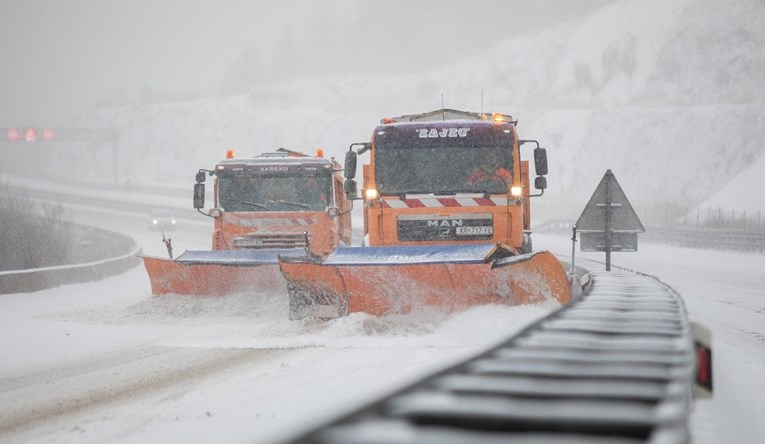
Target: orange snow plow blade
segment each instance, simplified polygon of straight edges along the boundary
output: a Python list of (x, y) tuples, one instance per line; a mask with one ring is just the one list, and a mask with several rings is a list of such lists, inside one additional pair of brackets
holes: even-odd
[(306, 254), (303, 248), (296, 249), (279, 249), (252, 251), (236, 250), (187, 251), (175, 260), (151, 257), (143, 257), (145, 267), (149, 276), (153, 295), (169, 294), (222, 296), (235, 293), (258, 291), (283, 291), (287, 287), (278, 267), (278, 255), (297, 256)]
[(332, 318), (356, 312), (365, 312), (377, 316), (389, 313), (406, 313), (418, 308), (437, 307), (448, 312), (463, 310), (473, 306), (494, 303), (512, 305), (532, 304), (554, 299), (565, 305), (570, 299), (570, 287), (565, 269), (555, 256), (547, 251), (515, 256), (510, 249), (499, 244), (471, 245), (397, 247), (371, 247), (339, 248), (324, 259), (301, 257), (280, 257), (279, 265), (286, 280), (290, 299), (290, 319), (299, 319), (307, 317)]

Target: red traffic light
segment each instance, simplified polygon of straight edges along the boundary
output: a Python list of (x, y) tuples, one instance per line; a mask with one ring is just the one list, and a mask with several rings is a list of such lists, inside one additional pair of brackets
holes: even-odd
[(19, 132), (17, 129), (13, 128), (9, 128), (7, 131), (7, 140), (10, 141), (18, 141), (20, 136)]
[(43, 129), (42, 132), (42, 139), (45, 141), (52, 141), (54, 137), (54, 131), (51, 129)]
[(25, 132), (24, 137), (26, 141), (31, 142), (36, 141), (36, 132), (33, 128), (29, 127)]

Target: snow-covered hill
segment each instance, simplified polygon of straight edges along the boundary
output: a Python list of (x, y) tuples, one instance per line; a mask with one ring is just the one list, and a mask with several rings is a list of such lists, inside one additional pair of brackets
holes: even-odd
[(703, 202), (699, 207), (700, 213), (705, 214), (708, 210), (712, 212), (717, 211), (726, 211), (726, 217), (729, 211), (738, 211), (738, 217), (745, 217), (749, 220), (759, 220), (765, 224), (765, 195), (762, 191), (765, 184), (765, 154), (744, 170), (714, 195)]
[[(765, 135), (765, 6), (759, 0), (619, 0), (581, 19), (508, 40), (492, 36), (477, 36), (474, 53), (453, 53), (453, 63), (447, 68), (422, 70), (372, 78), (348, 77), (321, 77), (259, 86), (246, 95), (203, 99), (189, 102), (105, 109), (78, 119), (81, 126), (115, 128), (119, 133), (119, 180), (189, 186), (197, 169), (211, 167), (229, 148), (244, 156), (284, 147), (311, 152), (314, 147), (323, 147), (329, 155), (340, 158), (350, 143), (368, 140), (371, 131), (383, 116), (429, 111), (441, 107), (441, 94), (447, 107), (479, 111), (484, 87), (484, 110), (510, 113), (519, 119), (521, 137), (539, 139), (549, 150), (551, 169), (544, 206), (575, 218), (607, 168), (611, 168), (634, 203), (682, 201), (689, 208), (701, 203), (763, 156)], [(111, 179), (111, 170), (97, 165), (112, 165), (111, 150), (90, 147), (54, 154), (52, 165), (94, 179)], [(755, 180), (740, 193), (757, 195), (756, 185), (764, 182)], [(428, 51), (427, 47), (408, 49)]]

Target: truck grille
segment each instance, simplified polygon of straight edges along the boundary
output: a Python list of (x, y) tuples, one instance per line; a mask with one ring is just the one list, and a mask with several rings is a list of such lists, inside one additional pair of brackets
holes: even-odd
[(304, 248), (306, 245), (304, 233), (254, 233), (247, 236), (234, 238), (233, 244), (236, 248), (247, 249), (291, 248)]
[(481, 214), (474, 214), (455, 214), (447, 216), (425, 215), (399, 215), (397, 221), (398, 241), (410, 241), (475, 240), (488, 240), (493, 238), (493, 221), (491, 213)]

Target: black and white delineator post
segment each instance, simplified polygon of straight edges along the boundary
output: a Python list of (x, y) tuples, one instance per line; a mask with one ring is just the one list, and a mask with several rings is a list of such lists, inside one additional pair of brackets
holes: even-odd
[(606, 255), (606, 271), (610, 271), (610, 256), (612, 251), (627, 252), (637, 252), (637, 233), (645, 232), (645, 229), (613, 174), (609, 168), (605, 174), (573, 228), (573, 241), (576, 242), (576, 232), (581, 233), (580, 250), (584, 252), (604, 251)]

